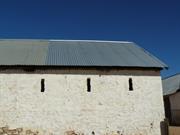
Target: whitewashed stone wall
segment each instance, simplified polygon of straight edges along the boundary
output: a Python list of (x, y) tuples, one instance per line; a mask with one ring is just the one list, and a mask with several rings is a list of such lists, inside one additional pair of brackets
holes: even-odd
[[(35, 129), (58, 135), (62, 135), (71, 131), (73, 131), (87, 135), (91, 135), (94, 130), (95, 135), (115, 134), (124, 135), (160, 135), (160, 123), (164, 118), (164, 114), (162, 94), (161, 78), (158, 76), (148, 76), (108, 75), (89, 75), (55, 74), (0, 74), (0, 127), (8, 125), (11, 128), (22, 128)], [(134, 91), (129, 91), (128, 86), (128, 80), (131, 76), (133, 80)], [(45, 78), (45, 92), (41, 94), (41, 79)], [(87, 78), (91, 78), (91, 92), (87, 92)]]

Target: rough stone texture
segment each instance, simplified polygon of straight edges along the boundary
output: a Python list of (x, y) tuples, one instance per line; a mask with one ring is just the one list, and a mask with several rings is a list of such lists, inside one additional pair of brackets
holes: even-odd
[[(7, 125), (11, 128), (23, 128), (45, 130), (56, 135), (70, 134), (101, 135), (109, 134), (130, 135), (160, 135), (160, 123), (164, 118), (164, 114), (162, 94), (161, 78), (158, 76), (142, 76), (138, 75), (134, 76), (124, 75), (95, 75), (51, 74), (0, 74), (0, 127)], [(134, 91), (128, 91), (128, 80), (131, 76), (133, 80)], [(91, 78), (91, 92), (87, 92), (87, 83), (86, 85), (87, 78)], [(41, 94), (41, 79), (45, 78), (45, 92)]]
[(45, 131), (27, 129), (19, 128), (11, 129), (7, 126), (3, 127), (0, 127), (0, 135), (52, 135), (52, 133), (47, 133), (47, 131), (43, 130)]

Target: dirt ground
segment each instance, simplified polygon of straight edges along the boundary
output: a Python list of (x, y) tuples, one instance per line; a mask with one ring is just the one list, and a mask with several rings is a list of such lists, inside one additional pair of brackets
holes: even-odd
[(170, 126), (169, 129), (169, 135), (180, 135), (180, 127)]

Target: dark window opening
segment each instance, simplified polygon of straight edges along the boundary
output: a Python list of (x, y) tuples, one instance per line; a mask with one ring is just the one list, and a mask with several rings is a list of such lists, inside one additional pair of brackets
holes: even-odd
[(89, 77), (87, 80), (87, 92), (91, 92), (91, 81)]
[(132, 78), (129, 78), (129, 91), (133, 91), (133, 83)]
[(45, 79), (41, 79), (41, 92), (44, 92), (45, 90)]

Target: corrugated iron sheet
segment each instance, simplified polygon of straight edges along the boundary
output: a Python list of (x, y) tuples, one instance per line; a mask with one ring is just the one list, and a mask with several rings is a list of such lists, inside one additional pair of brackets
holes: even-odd
[(180, 91), (180, 74), (176, 74), (176, 75), (166, 78), (162, 80), (163, 88), (163, 95), (168, 95), (176, 93), (179, 89)]
[(28, 40), (0, 40), (0, 65), (44, 65), (45, 63), (45, 59), (47, 54), (48, 46), (48, 42), (46, 41)]
[(144, 50), (133, 43), (131, 42), (102, 42), (73, 41), (67, 42), (69, 41), (52, 41), (49, 43), (48, 56), (47, 54), (46, 64), (49, 65), (58, 65), (79, 66), (112, 66), (133, 67), (159, 67), (163, 68), (167, 66), (162, 62)]
[(125, 42), (103, 41), (81, 41), (59, 40), (55, 41), (49, 40), (0, 40), (0, 65), (38, 65), (61, 66), (109, 66), (114, 67), (112, 66), (129, 67), (155, 67), (162, 68), (167, 67), (165, 64), (149, 53), (135, 44), (131, 42)]

